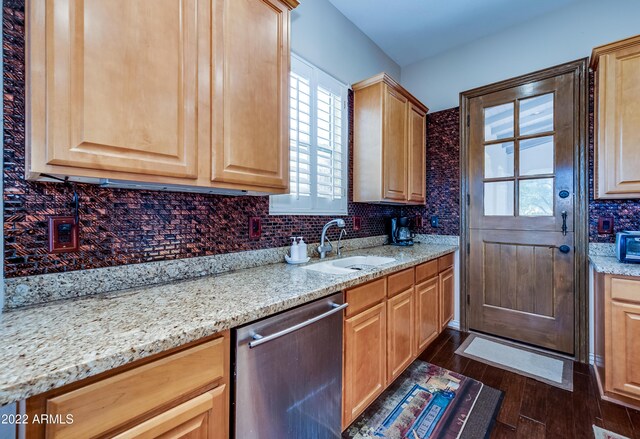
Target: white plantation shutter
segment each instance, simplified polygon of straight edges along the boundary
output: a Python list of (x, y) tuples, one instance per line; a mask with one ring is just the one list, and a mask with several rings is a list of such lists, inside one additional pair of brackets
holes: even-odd
[(324, 214), (331, 215), (347, 213), (347, 108), (347, 86), (292, 54), (292, 68), (290, 79), (290, 194), (270, 197), (270, 214)]

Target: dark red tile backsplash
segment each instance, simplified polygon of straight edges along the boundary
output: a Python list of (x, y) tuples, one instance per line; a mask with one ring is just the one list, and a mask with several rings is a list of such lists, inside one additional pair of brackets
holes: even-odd
[[(47, 252), (48, 215), (71, 215), (69, 205), (72, 192), (62, 184), (29, 182), (24, 179), (25, 153), (24, 9), (24, 1), (4, 0), (3, 32), (4, 86), (4, 197), (5, 276), (11, 277), (207, 255), (288, 245), (290, 236), (304, 236), (311, 242), (318, 241), (323, 224), (330, 218), (318, 216), (269, 216), (268, 211), (268, 197), (235, 197), (197, 194), (105, 189), (94, 185), (77, 185), (81, 204), (80, 252), (53, 255)], [(350, 239), (384, 234), (384, 217), (394, 214), (395, 207), (350, 203), (346, 220)], [(261, 217), (263, 235), (257, 240), (249, 240), (248, 223), (251, 217)], [(354, 215), (362, 218), (361, 230), (354, 232), (351, 223)]]
[[(47, 217), (51, 215), (68, 215), (72, 213), (68, 205), (71, 199), (71, 191), (61, 184), (27, 182), (24, 177), (25, 124), (24, 37), (24, 0), (4, 0), (3, 32), (4, 90), (4, 197), (5, 276), (11, 277), (207, 255), (288, 245), (290, 236), (304, 235), (310, 242), (316, 241), (327, 218), (322, 216), (269, 216), (268, 211), (268, 197), (234, 197), (213, 195), (108, 189), (92, 185), (77, 185), (81, 206), (80, 252), (54, 255), (47, 252)], [(459, 108), (454, 108), (427, 115), (427, 207), (398, 207), (349, 203), (346, 221), (350, 238), (384, 234), (384, 217), (398, 214), (423, 216), (423, 226), (416, 232), (432, 234), (459, 235), (459, 227)], [(614, 216), (616, 231), (628, 228), (640, 230), (640, 204), (637, 200), (623, 201), (593, 201), (593, 79), (592, 75), (590, 107), (590, 241), (610, 242), (613, 236), (597, 236), (597, 221), (599, 216)], [(259, 239), (249, 240), (248, 223), (251, 217), (260, 217), (263, 233)], [(362, 218), (361, 230), (353, 232), (352, 219), (355, 215)], [(353, 94), (349, 95), (349, 122), (352, 127)], [(439, 216), (439, 227), (433, 228), (430, 222), (432, 216)]]

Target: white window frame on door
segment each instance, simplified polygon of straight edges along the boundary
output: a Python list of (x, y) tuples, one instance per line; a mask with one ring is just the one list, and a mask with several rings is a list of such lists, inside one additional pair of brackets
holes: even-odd
[[(297, 190), (300, 183), (299, 172), (290, 172), (290, 194), (270, 196), (269, 211), (270, 215), (346, 215), (348, 207), (348, 102), (348, 86), (329, 75), (297, 55), (291, 54), (291, 66), (292, 78), (296, 75), (303, 78), (309, 82), (310, 96), (310, 128), (309, 133), (310, 141), (307, 146), (309, 150), (309, 188), (308, 195)], [(339, 196), (325, 197), (318, 196), (318, 156), (319, 152), (318, 139), (318, 91), (320, 87), (341, 99), (341, 127), (336, 127), (335, 121), (330, 122), (330, 134), (341, 141), (339, 153), (342, 159), (337, 169), (332, 161), (333, 179), (331, 184), (335, 192), (335, 180), (340, 181)], [(299, 134), (291, 119), (299, 120), (300, 116), (298, 106), (298, 97), (294, 95), (295, 90), (290, 88), (290, 139), (290, 163), (291, 171), (300, 169), (300, 154), (297, 154), (301, 145)], [(340, 176), (335, 175), (336, 170), (339, 170)]]

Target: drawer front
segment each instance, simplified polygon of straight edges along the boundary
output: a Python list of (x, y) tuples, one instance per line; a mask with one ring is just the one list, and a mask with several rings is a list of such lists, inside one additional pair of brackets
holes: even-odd
[(74, 422), (70, 424), (51, 424), (47, 426), (47, 438), (87, 438), (97, 436), (133, 420), (148, 412), (224, 377), (225, 357), (228, 346), (224, 336), (211, 341), (92, 384), (48, 400), (47, 405), (47, 414), (59, 415), (64, 419), (67, 414), (73, 415)]
[(371, 282), (346, 290), (346, 301), (350, 304), (346, 310), (346, 317), (352, 316), (382, 301), (386, 296), (386, 278), (381, 278)]
[(388, 277), (388, 296), (392, 297), (405, 291), (410, 288), (414, 285), (414, 268), (410, 268), (390, 275)]
[(438, 260), (433, 260), (416, 266), (415, 271), (415, 283), (418, 284), (426, 280), (434, 277), (438, 275), (439, 270), (438, 269)]
[(621, 300), (633, 302), (640, 302), (640, 280), (625, 278), (611, 277), (611, 298), (615, 300)]
[(443, 256), (438, 259), (438, 271), (441, 272), (447, 269), (448, 268), (453, 266), (454, 262), (454, 255), (455, 254), (451, 253), (450, 254)]

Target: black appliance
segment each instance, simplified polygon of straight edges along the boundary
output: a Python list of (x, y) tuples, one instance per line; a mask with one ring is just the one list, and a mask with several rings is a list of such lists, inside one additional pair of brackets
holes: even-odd
[(394, 217), (389, 219), (388, 226), (389, 244), (400, 246), (411, 246), (414, 244), (413, 235), (410, 229), (410, 221), (408, 217)]

